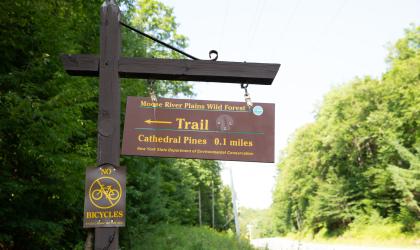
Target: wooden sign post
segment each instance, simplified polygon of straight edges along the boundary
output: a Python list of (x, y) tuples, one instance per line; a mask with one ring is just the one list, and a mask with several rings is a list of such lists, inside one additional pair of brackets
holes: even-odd
[[(119, 9), (115, 2), (107, 1), (101, 8), (100, 48), (99, 75), (99, 100), (98, 131), (97, 160), (98, 164), (110, 163), (119, 166), (120, 148), (120, 84), (118, 66), (121, 48), (121, 40), (119, 20), (120, 16)], [(95, 249), (118, 249), (118, 227), (97, 227), (95, 230)]]
[[(62, 55), (63, 68), (71, 75), (82, 76), (99, 76), (99, 103), (97, 159), (98, 165), (105, 164), (119, 165), (120, 149), (120, 94), (119, 77), (138, 78), (164, 80), (173, 80), (241, 83), (271, 85), (280, 66), (279, 64), (224, 62), (193, 60), (179, 59), (181, 60), (167, 59), (132, 58), (120, 57), (121, 46), (120, 19), (120, 11), (114, 0), (106, 0), (101, 9), (100, 48), (100, 56), (90, 55)], [(95, 232), (95, 249), (118, 249), (118, 227), (96, 227)]]

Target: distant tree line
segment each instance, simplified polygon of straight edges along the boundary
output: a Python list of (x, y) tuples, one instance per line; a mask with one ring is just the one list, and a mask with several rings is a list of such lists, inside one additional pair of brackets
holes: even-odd
[(405, 37), (401, 38), (390, 50), (388, 58), (389, 68), (379, 79), (368, 77), (358, 78), (346, 84), (336, 87), (327, 94), (316, 115), (315, 121), (302, 127), (295, 132), (281, 158), (279, 166), (279, 175), (274, 193), (273, 211), (278, 232), (285, 234), (289, 232), (307, 232), (316, 234), (322, 231), (328, 235), (339, 235), (348, 229), (350, 224), (356, 221), (367, 223), (376, 223), (372, 218), (401, 225), (401, 232), (415, 232), (420, 230), (420, 96), (420, 28), (413, 25), (406, 32)]

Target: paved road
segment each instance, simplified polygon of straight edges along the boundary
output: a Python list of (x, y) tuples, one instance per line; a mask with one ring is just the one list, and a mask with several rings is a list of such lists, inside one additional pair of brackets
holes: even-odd
[(258, 248), (264, 249), (275, 250), (420, 250), (420, 247), (412, 248), (405, 248), (371, 247), (360, 246), (342, 245), (333, 245), (312, 243), (308, 243), (296, 241), (284, 238), (263, 238), (261, 239), (255, 239), (251, 241), (251, 244)]

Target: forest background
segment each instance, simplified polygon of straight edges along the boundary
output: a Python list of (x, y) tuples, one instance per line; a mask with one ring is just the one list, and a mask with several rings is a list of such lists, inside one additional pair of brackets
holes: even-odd
[[(0, 249), (63, 249), (83, 247), (87, 231), (82, 228), (85, 167), (96, 165), (96, 135), (98, 111), (98, 78), (72, 77), (66, 74), (59, 59), (60, 54), (99, 54), (99, 12), (102, 0), (78, 0), (36, 1), (19, 0), (15, 1), (1, 1), (0, 6), (0, 106), (0, 233)], [(199, 224), (198, 192), (201, 196), (201, 223), (225, 231), (233, 227), (230, 190), (222, 184), (220, 176), (221, 165), (215, 161), (142, 157), (122, 157), (120, 165), (127, 166), (127, 226), (120, 231), (120, 241), (123, 248), (135, 248), (139, 239), (144, 244), (151, 226), (161, 224), (194, 226)], [(125, 22), (179, 48), (186, 48), (188, 39), (177, 31), (177, 25), (171, 9), (156, 0), (136, 0), (117, 1), (122, 10), (121, 17)], [(167, 58), (180, 58), (179, 54), (122, 28), (122, 55), (127, 56)], [(160, 96), (192, 95), (191, 85), (184, 82), (159, 81), (154, 84), (156, 93)], [(142, 80), (123, 79), (121, 83), (122, 107), (125, 107), (126, 96), (148, 96), (148, 83)], [(214, 199), (214, 225), (212, 214), (212, 203)], [(180, 231), (176, 226), (172, 231)]]

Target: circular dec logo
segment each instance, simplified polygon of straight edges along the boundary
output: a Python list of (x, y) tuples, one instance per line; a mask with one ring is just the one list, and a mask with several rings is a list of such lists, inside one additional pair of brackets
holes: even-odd
[(263, 114), (263, 110), (264, 111), (262, 106), (256, 105), (258, 106), (254, 106), (253, 109), (253, 113), (257, 116), (261, 116)]
[(89, 189), (89, 198), (92, 204), (96, 207), (102, 209), (106, 209), (111, 208), (118, 204), (119, 200), (121, 199), (122, 189), (119, 181), (112, 177), (107, 176), (105, 177), (101, 177), (93, 181)]

